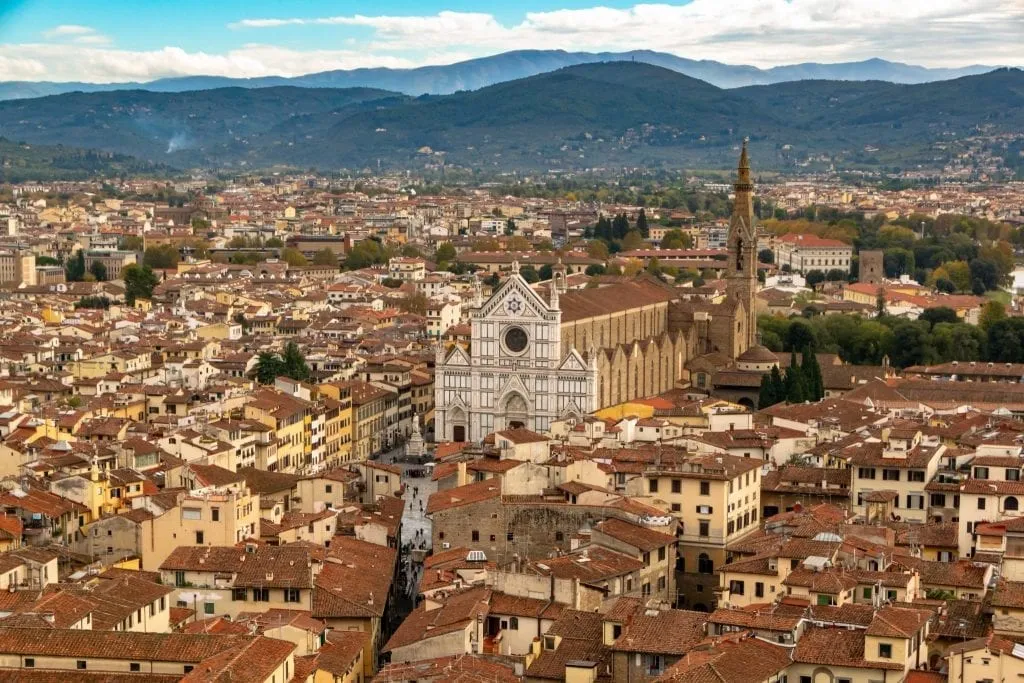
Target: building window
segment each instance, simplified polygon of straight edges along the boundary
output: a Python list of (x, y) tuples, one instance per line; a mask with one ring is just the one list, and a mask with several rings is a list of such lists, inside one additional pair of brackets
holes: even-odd
[(178, 587), (182, 587), (186, 585), (185, 572), (183, 571), (175, 571), (175, 585)]
[(219, 521), (219, 508), (212, 508), (211, 511), (211, 515), (212, 521), (216, 522)]
[(137, 662), (134, 662), (130, 663), (130, 672), (141, 672), (141, 664)]
[(714, 565), (712, 560), (707, 553), (700, 553), (698, 557), (698, 573), (703, 574), (713, 574), (714, 570)]
[(555, 541), (558, 542), (562, 542), (564, 539), (564, 535), (562, 531), (556, 531), (555, 534)]
[(986, 499), (982, 497), (979, 497), (977, 501), (977, 509), (980, 510), (985, 510), (986, 508)]
[(649, 493), (658, 493), (658, 479), (649, 479)]
[(471, 535), (471, 539), (474, 543), (479, 541), (479, 531), (477, 530), (472, 530)]
[(974, 467), (974, 479), (989, 479), (989, 471), (987, 467)]
[(883, 469), (883, 480), (890, 481), (899, 481), (900, 477), (900, 471), (897, 469)]
[(509, 542), (513, 542), (514, 540), (514, 532), (509, 531), (511, 532), (507, 532), (506, 536), (506, 540)]
[(863, 479), (875, 479), (875, 468), (868, 468), (862, 467), (858, 469), (858, 478)]
[(1017, 511), (1019, 507), (1018, 499), (1014, 496), (1010, 496), (1004, 499), (1004, 510), (1009, 511)]
[(672, 493), (677, 493), (675, 494), (681, 493), (681, 480), (677, 479), (673, 479), (671, 483), (671, 487)]
[(704, 505), (697, 505), (696, 510), (697, 514), (708, 515), (712, 514), (713, 510), (712, 506)]
[(511, 616), (509, 620), (508, 625), (509, 630), (518, 630), (518, 618), (515, 616)]
[(215, 608), (215, 604), (212, 602), (204, 602), (204, 613), (208, 615), (213, 615)]
[(232, 601), (246, 601), (247, 593), (246, 588), (232, 588)]
[(300, 590), (297, 588), (288, 588), (284, 590), (284, 602), (296, 603), (300, 602)]
[(892, 657), (892, 645), (883, 643), (878, 645), (878, 654), (879, 658), (888, 659)]
[(195, 533), (196, 545), (204, 545), (204, 531), (196, 531)]
[(873, 587), (864, 587), (862, 591), (862, 597), (865, 599), (871, 599), (873, 595)]
[(701, 537), (705, 537), (709, 536), (709, 522), (703, 520), (699, 522), (699, 534)]
[(1016, 469), (1007, 469), (1005, 473), (1005, 479), (1008, 481), (1020, 481), (1020, 470)]
[(730, 593), (737, 595), (744, 595), (745, 589), (744, 581), (736, 580), (731, 580), (730, 583)]
[(253, 601), (258, 602), (269, 602), (269, 588), (253, 588)]
[(671, 506), (671, 511), (674, 512), (681, 512), (681, 504), (677, 503), (672, 503)]
[(705, 496), (710, 496), (710, 482), (706, 481), (700, 481), (700, 495)]
[(765, 592), (764, 589), (764, 582), (755, 582), (755, 597), (759, 598), (764, 597)]
[(35, 664), (35, 662), (34, 658), (25, 658), (24, 663), (24, 667), (27, 668), (34, 668)]
[(76, 664), (76, 668), (79, 670), (86, 670), (87, 668), (87, 664), (86, 660), (77, 660)]

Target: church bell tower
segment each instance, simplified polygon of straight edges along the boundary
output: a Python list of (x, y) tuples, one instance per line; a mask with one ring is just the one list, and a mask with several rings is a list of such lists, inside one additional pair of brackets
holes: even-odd
[(753, 203), (754, 186), (752, 182), (747, 147), (745, 138), (739, 162), (737, 179), (734, 185), (735, 196), (728, 237), (729, 262), (727, 280), (728, 297), (736, 313), (733, 331), (735, 338), (732, 351), (737, 355), (756, 344), (757, 327), (755, 297), (758, 285), (757, 274), (757, 241)]

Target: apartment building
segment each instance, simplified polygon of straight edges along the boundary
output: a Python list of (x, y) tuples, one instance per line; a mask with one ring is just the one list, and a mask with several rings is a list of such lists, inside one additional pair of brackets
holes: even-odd
[(197, 615), (236, 617), (240, 612), (278, 608), (308, 610), (312, 609), (314, 576), (319, 572), (320, 564), (313, 557), (310, 547), (303, 545), (268, 546), (251, 544), (246, 546), (177, 547), (159, 566), (162, 584), (175, 588), (174, 598), (178, 606), (196, 610)]
[(847, 458), (852, 471), (851, 494), (853, 512), (867, 516), (874, 515), (871, 502), (877, 502), (883, 495), (892, 501), (889, 517), (911, 522), (928, 522), (928, 493), (925, 487), (936, 475), (947, 447), (934, 438), (926, 443), (918, 427), (894, 427), (882, 428), (880, 441), (859, 441), (843, 451), (842, 455)]
[(664, 508), (679, 521), (677, 575), (678, 606), (709, 610), (714, 608), (713, 590), (719, 584), (714, 571), (726, 562), (728, 544), (756, 530), (759, 525), (761, 466), (760, 460), (729, 455), (708, 454), (668, 459), (649, 465), (641, 476), (627, 483), (627, 495), (642, 496), (649, 502)]

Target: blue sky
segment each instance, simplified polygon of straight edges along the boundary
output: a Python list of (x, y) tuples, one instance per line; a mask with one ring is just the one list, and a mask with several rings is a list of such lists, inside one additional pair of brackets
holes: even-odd
[(806, 61), (837, 62), (877, 57), (932, 66), (956, 66), (969, 64), (1024, 65), (1019, 39), (1024, 33), (1024, 2), (1013, 0), (685, 0), (639, 3), (634, 0), (532, 0), (502, 3), (467, 0), (386, 0), (370, 3), (317, 0), (251, 0), (244, 2), (209, 0), (0, 0), (0, 80), (126, 81), (195, 74), (239, 76), (292, 75), (330, 69), (375, 66), (406, 67), (443, 63), (515, 49), (544, 48), (590, 51), (648, 48), (692, 58), (768, 66)]

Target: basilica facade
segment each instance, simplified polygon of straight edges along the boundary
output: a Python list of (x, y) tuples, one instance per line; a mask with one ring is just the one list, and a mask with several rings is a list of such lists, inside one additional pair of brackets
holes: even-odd
[(645, 275), (594, 288), (566, 291), (564, 272), (556, 266), (546, 299), (538, 295), (520, 275), (516, 266), (485, 303), (478, 299), (471, 311), (471, 342), (468, 349), (457, 346), (439, 352), (435, 373), (435, 438), (440, 441), (479, 441), (492, 432), (520, 426), (544, 433), (552, 420), (585, 414), (601, 408), (689, 386), (691, 369), (725, 368), (756, 348), (757, 244), (750, 169), (745, 143), (740, 158), (728, 242), (727, 297), (723, 302), (685, 300), (682, 290)]
[(536, 293), (514, 267), (511, 275), (503, 281), (486, 302), (477, 301), (471, 313), (471, 340), (469, 350), (456, 346), (438, 359), (435, 374), (435, 435), (439, 440), (479, 442), (491, 432), (520, 427), (539, 432), (546, 431), (552, 420), (572, 416), (580, 417), (596, 409), (595, 390), (597, 370), (593, 357), (586, 359), (573, 347), (563, 347), (560, 333), (562, 313), (559, 306), (559, 287), (552, 286), (550, 299), (546, 301)]

